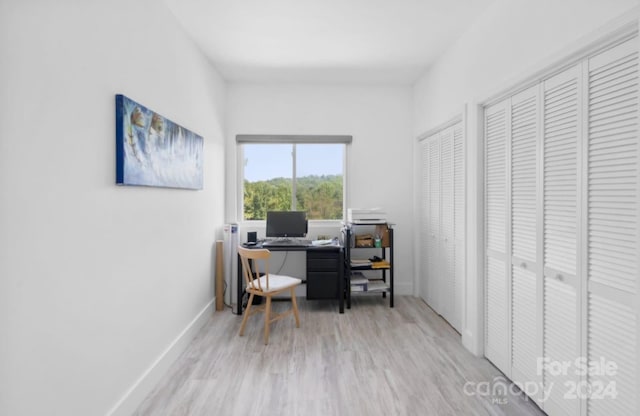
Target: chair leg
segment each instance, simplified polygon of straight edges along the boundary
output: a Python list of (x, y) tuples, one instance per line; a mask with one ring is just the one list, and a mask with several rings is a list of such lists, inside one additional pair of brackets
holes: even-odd
[(292, 306), (295, 319), (296, 323), (296, 327), (300, 328), (300, 322), (298, 310), (296, 297), (295, 294), (295, 289), (293, 286), (290, 290), (291, 294)]
[(269, 334), (270, 319), (271, 309), (271, 296), (266, 296), (265, 318), (264, 338), (264, 342), (266, 346), (268, 344)]
[(254, 295), (255, 294), (251, 293), (250, 294), (248, 301), (246, 310), (245, 310), (239, 334), (239, 337), (243, 335), (246, 323), (250, 314), (250, 310), (253, 302)]

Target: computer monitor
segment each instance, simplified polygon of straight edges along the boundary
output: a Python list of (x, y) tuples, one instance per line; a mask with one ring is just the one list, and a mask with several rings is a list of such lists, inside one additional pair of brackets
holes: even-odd
[(307, 232), (307, 225), (306, 212), (302, 211), (268, 211), (266, 221), (266, 237), (305, 237)]

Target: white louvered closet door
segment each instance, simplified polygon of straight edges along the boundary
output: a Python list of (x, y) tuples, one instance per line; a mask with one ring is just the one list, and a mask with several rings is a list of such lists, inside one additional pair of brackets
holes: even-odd
[(462, 122), (458, 122), (435, 133), (422, 140), (420, 144), (421, 160), (421, 214), (421, 264), (420, 296), (455, 329), (461, 332), (462, 310), (462, 295), (464, 276), (464, 247), (465, 189), (464, 166), (464, 148)]
[[(553, 362), (573, 362), (580, 356), (579, 321), (580, 304), (578, 298), (580, 287), (578, 276), (578, 248), (581, 237), (579, 231), (581, 214), (578, 191), (580, 187), (579, 147), (581, 134), (580, 112), (581, 92), (580, 66), (575, 66), (544, 82), (543, 113), (543, 190), (544, 298), (544, 338), (543, 342), (544, 356)], [(578, 415), (580, 408), (580, 400), (566, 400), (567, 386), (575, 385), (579, 380), (574, 371), (555, 372), (549, 366), (543, 375), (545, 387), (550, 388), (550, 397), (543, 405), (544, 410), (551, 415)]]
[(432, 139), (428, 141), (429, 171), (429, 190), (428, 199), (429, 221), (429, 234), (427, 237), (427, 249), (429, 253), (429, 261), (427, 267), (428, 276), (427, 285), (428, 296), (426, 301), (438, 312), (441, 308), (441, 302), (439, 294), (440, 288), (440, 246), (439, 241), (440, 237), (440, 141), (438, 135)]
[[(542, 394), (533, 397), (549, 416), (640, 415), (640, 185), (640, 62), (638, 37), (631, 38), (583, 60), (577, 64), (498, 104), (485, 108), (485, 356), (514, 381), (542, 383), (549, 396), (542, 400)], [(592, 371), (583, 373), (579, 359), (587, 359)], [(539, 357), (550, 363), (540, 372), (538, 366)]]
[(440, 252), (440, 288), (439, 292), (441, 301), (439, 312), (453, 327), (455, 318), (455, 248), (454, 225), (454, 183), (453, 128), (449, 127), (440, 133), (440, 159), (441, 163), (440, 180), (441, 223), (439, 244)]
[(420, 164), (421, 168), (420, 183), (420, 192), (421, 196), (420, 203), (420, 239), (421, 243), (420, 250), (420, 282), (419, 286), (420, 290), (420, 296), (425, 302), (430, 303), (430, 293), (428, 289), (429, 269), (429, 263), (433, 260), (429, 251), (429, 246), (431, 238), (429, 213), (429, 187), (430, 181), (429, 170), (431, 166), (429, 162), (430, 161), (429, 144), (432, 138), (428, 138), (420, 142)]
[(507, 175), (508, 104), (508, 100), (486, 108), (484, 117), (485, 141), (485, 231), (486, 238), (485, 279), (485, 356), (509, 376), (510, 366), (509, 284), (507, 274), (509, 261), (507, 253), (508, 190)]
[(537, 206), (538, 202), (537, 185), (538, 142), (539, 102), (539, 87), (537, 85), (511, 97), (511, 278), (511, 326), (512, 330), (511, 347), (511, 362), (512, 380), (520, 382), (534, 381), (539, 384), (542, 380), (537, 369), (537, 359), (542, 356), (541, 308), (539, 304), (539, 294), (541, 286), (538, 282), (537, 272), (539, 268), (537, 261)]
[(465, 196), (465, 186), (464, 139), (462, 121), (453, 126), (453, 162), (454, 168), (453, 172), (454, 176), (454, 238), (455, 242), (454, 255), (455, 260), (454, 271), (454, 314), (451, 323), (460, 333), (462, 330), (463, 290), (465, 267)]
[(587, 403), (588, 415), (640, 415), (638, 404), (638, 324), (637, 320), (638, 284), (640, 273), (638, 254), (639, 193), (638, 84), (638, 40), (635, 38), (588, 60), (588, 148), (586, 154), (586, 184), (588, 219), (587, 257), (588, 295), (586, 339), (588, 359), (596, 361), (602, 358), (617, 365), (617, 374), (593, 376), (588, 379), (594, 393), (602, 392), (601, 387), (609, 388), (618, 395), (613, 399), (605, 392), (605, 400), (592, 394)]

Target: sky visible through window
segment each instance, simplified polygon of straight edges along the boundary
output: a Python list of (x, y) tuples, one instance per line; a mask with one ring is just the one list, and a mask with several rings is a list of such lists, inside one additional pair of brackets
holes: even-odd
[[(252, 144), (244, 146), (244, 155), (245, 161), (244, 178), (250, 182), (265, 180), (281, 177), (286, 178), (291, 178), (292, 174), (291, 144)], [(298, 144), (296, 148), (297, 156), (297, 178), (311, 175), (341, 175), (343, 170), (343, 144)]]

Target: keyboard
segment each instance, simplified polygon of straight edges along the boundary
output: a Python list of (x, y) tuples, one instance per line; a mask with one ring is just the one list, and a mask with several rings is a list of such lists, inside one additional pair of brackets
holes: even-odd
[(262, 246), (266, 248), (271, 247), (305, 247), (311, 245), (311, 241), (304, 239), (294, 239), (290, 240), (277, 240), (263, 241)]

